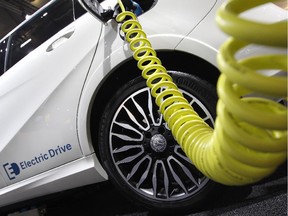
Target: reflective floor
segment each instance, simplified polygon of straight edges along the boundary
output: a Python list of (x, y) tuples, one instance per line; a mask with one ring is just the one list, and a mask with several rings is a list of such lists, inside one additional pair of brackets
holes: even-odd
[[(128, 200), (116, 189), (110, 183), (105, 183), (82, 188), (81, 189), (58, 194), (41, 201), (35, 200), (33, 204), (24, 208), (5, 210), (4, 212), (0, 210), (0, 216), (39, 216), (72, 216), (76, 215), (83, 216), (147, 216), (161, 215), (149, 211), (145, 209), (135, 205)], [(217, 215), (226, 216), (233, 216), (237, 215), (246, 216), (254, 215), (261, 216), (281, 216), (287, 215), (287, 165), (284, 164), (270, 177), (256, 184), (247, 186), (235, 187), (228, 187), (214, 203), (209, 203), (202, 209), (184, 215), (203, 216), (213, 216)], [(176, 214), (180, 216), (184, 214)]]

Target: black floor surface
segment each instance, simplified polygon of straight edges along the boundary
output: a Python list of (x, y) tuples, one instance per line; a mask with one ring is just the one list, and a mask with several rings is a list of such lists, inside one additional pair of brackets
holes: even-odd
[[(209, 203), (202, 209), (184, 215), (187, 216), (282, 216), (287, 215), (287, 164), (284, 164), (271, 176), (253, 185), (237, 187), (229, 187), (220, 195), (216, 202)], [(129, 201), (111, 185), (106, 183), (104, 184), (99, 184), (66, 193), (62, 193), (45, 201), (39, 202), (37, 207), (42, 209), (42, 216), (101, 216), (144, 216), (165, 215), (163, 214), (157, 214), (150, 212), (135, 205)], [(12, 209), (8, 212), (2, 213), (0, 208), (0, 216), (11, 215)], [(179, 216), (185, 216), (182, 214), (172, 214)], [(15, 216), (17, 215), (13, 209)]]

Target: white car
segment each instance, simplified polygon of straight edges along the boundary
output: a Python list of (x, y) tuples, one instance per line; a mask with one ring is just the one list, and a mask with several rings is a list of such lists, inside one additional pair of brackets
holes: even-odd
[[(97, 19), (85, 11), (76, 0), (52, 0), (6, 36), (0, 42), (0, 207), (11, 205), (22, 201), (65, 190), (109, 180), (126, 195), (140, 204), (152, 209), (163, 210), (180, 210), (196, 207), (206, 202), (215, 192), (217, 184), (199, 172), (186, 156), (174, 139), (151, 97), (126, 41), (124, 39), (118, 23), (114, 20), (117, 1), (105, 1), (101, 3), (106, 12)], [(215, 19), (217, 10), (224, 0), (135, 0), (144, 11), (138, 19), (162, 62), (191, 105), (212, 128), (216, 115), (215, 110), (217, 96), (215, 88), (219, 74), (217, 67), (216, 57), (219, 47), (228, 37), (216, 26)], [(274, 9), (275, 20), (283, 18), (281, 8), (274, 5), (268, 5)], [(161, 142), (157, 141), (160, 136)]]

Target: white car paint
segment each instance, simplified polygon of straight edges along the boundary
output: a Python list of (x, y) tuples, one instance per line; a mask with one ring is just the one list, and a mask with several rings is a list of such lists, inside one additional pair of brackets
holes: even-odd
[[(72, 177), (65, 169), (58, 169), (59, 166), (65, 164), (69, 168), (69, 162), (82, 164), (82, 172), (89, 174), (91, 179), (88, 183), (107, 179), (106, 174), (95, 156), (84, 157), (78, 140), (76, 120), (77, 116), (77, 105), (89, 66), (94, 54), (98, 38), (101, 32), (102, 24), (88, 14), (81, 17), (75, 22), (63, 29), (21, 60), (0, 77), (0, 105), (1, 109), (0, 116), (0, 122), (6, 122), (0, 125), (1, 136), (0, 149), (1, 178), (0, 201), (0, 206), (15, 202), (15, 197), (21, 198), (37, 196), (38, 192), (46, 193), (47, 176), (51, 176), (52, 183), (60, 178), (53, 173), (59, 173), (63, 178), (63, 173)], [(51, 51), (46, 51), (52, 43), (72, 31), (71, 37), (62, 45)], [(10, 169), (11, 164), (18, 164), (21, 174), (16, 176)], [(44, 173), (37, 182), (25, 181), (25, 179)], [(60, 186), (55, 185), (54, 191), (63, 190), (63, 181)], [(37, 190), (37, 194), (30, 193), (31, 183)], [(75, 184), (79, 186), (88, 180), (84, 179)], [(89, 39), (92, 34), (96, 40)], [(75, 170), (75, 175), (80, 171)], [(69, 64), (64, 63), (69, 60)], [(57, 170), (51, 172), (53, 168)], [(7, 113), (8, 109), (11, 114)], [(43, 190), (40, 188), (44, 185)]]
[[(172, 4), (166, 1), (158, 1), (158, 2), (153, 9), (145, 13), (139, 17), (139, 21), (151, 42), (154, 50), (167, 49), (173, 50), (198, 22), (209, 12), (209, 8), (213, 6), (215, 1), (207, 0), (201, 2), (202, 5), (200, 10), (196, 7), (192, 7), (183, 12), (184, 17), (180, 17), (172, 22), (171, 24), (170, 19), (167, 26), (167, 21), (159, 19), (159, 13), (168, 14), (172, 17), (176, 17), (176, 13), (180, 13), (182, 3), (184, 5), (196, 4), (198, 1), (186, 0)], [(79, 128), (79, 135), (80, 143), (91, 143), (87, 135), (88, 127), (87, 129), (86, 115), (89, 111), (91, 103), (91, 99), (99, 84), (106, 75), (112, 70), (128, 58), (132, 56), (132, 52), (129, 48), (128, 44), (119, 37), (119, 26), (113, 19), (107, 23), (109, 24), (103, 26), (103, 32), (101, 36), (95, 57), (88, 75), (87, 80), (83, 89), (82, 96), (80, 101), (78, 122)], [(87, 145), (81, 145), (83, 150), (84, 154), (89, 154), (92, 147), (91, 145), (87, 149)], [(151, 21), (158, 19), (157, 26)], [(184, 20), (195, 20), (192, 22), (187, 21), (185, 22), (181, 22)], [(195, 18), (193, 14), (194, 11), (197, 15)], [(171, 10), (172, 6), (176, 10)]]
[[(85, 39), (88, 32), (93, 34), (97, 39), (101, 31), (101, 24), (89, 16), (85, 16), (70, 25), (48, 40), (20, 61), (1, 77), (0, 82), (0, 90), (1, 94), (0, 105), (3, 110), (9, 110), (13, 115), (2, 114), (0, 118), (0, 122), (6, 122), (6, 124), (1, 124), (0, 128), (2, 136), (0, 159), (0, 164), (10, 163), (14, 162), (24, 166), (21, 167), (21, 175), (9, 180), (7, 175), (3, 175), (8, 185), (27, 178), (76, 159), (82, 157), (82, 152), (78, 141), (76, 125), (77, 107), (74, 105), (78, 103), (81, 92), (81, 87), (86, 75), (85, 71), (87, 71), (95, 49), (96, 40)], [(47, 52), (47, 48), (56, 40), (67, 32), (73, 32), (72, 36), (60, 47), (54, 50)], [(90, 29), (87, 24), (80, 23), (80, 21), (92, 24), (96, 28)], [(33, 165), (24, 165), (30, 160)], [(65, 146), (68, 144), (72, 145), (68, 150)], [(65, 60), (74, 63), (66, 64)], [(75, 42), (84, 40), (81, 44)], [(56, 157), (61, 156), (61, 161)]]

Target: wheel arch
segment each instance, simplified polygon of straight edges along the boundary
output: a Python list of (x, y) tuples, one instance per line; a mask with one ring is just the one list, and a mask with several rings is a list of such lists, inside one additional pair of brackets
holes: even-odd
[[(97, 137), (99, 132), (99, 126), (98, 124), (105, 107), (111, 97), (114, 93), (119, 88), (127, 82), (140, 75), (141, 75), (141, 71), (137, 68), (137, 63), (132, 57), (127, 59), (112, 70), (109, 74), (101, 84), (96, 93), (93, 101), (91, 104), (91, 110), (90, 115), (87, 119), (89, 125), (92, 143), (96, 154), (100, 159), (98, 151), (98, 142)], [(217, 82), (219, 75), (219, 70), (211, 63), (195, 55), (188, 53), (180, 51), (170, 50), (158, 50), (157, 55), (162, 62), (163, 66), (169, 71), (169, 70), (186, 72), (194, 75), (206, 81), (215, 86)], [(193, 65), (193, 70), (191, 70), (191, 65)], [(97, 101), (101, 101), (101, 103), (97, 103)]]

